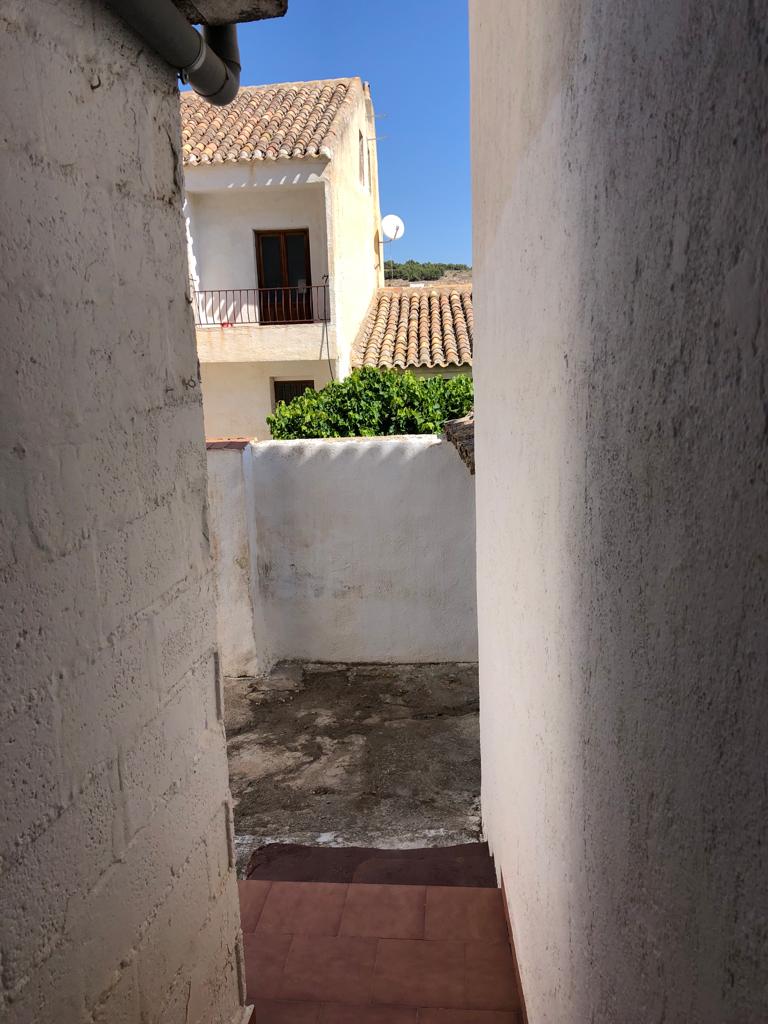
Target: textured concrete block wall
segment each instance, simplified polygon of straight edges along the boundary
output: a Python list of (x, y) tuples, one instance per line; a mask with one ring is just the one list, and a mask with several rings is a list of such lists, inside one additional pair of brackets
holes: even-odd
[(478, 597), (484, 821), (506, 884), (531, 1024), (752, 1024), (767, 1019), (768, 852), (768, 666), (767, 304), (768, 15), (765, 3), (695, 4), (674, 0), (552, 2), (472, 0), (471, 29), (477, 428)]
[(186, 260), (180, 205), (177, 101), (173, 75), (98, 2), (71, 0), (30, 4), (8, 0), (0, 10), (0, 59), (3, 69), (2, 179), (3, 225), (0, 240), (1, 395), (0, 652), (0, 1017), (11, 1024), (204, 1021), (231, 1024), (239, 1012), (237, 905), (229, 845), (227, 768), (214, 662), (214, 611), (205, 510), (206, 468), (193, 327), (185, 298)]

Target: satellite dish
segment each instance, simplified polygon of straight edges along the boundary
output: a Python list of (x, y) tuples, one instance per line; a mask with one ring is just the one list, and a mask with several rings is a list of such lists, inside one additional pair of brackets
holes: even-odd
[(396, 240), (403, 237), (405, 229), (404, 223), (400, 217), (393, 214), (389, 214), (382, 219), (381, 226), (383, 234), (388, 241)]

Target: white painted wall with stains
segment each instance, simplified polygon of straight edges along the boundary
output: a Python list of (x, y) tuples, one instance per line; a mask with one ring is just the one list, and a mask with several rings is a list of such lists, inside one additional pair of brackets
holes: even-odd
[[(474, 480), (451, 444), (435, 436), (261, 442), (245, 446), (242, 461), (247, 516), (241, 513), (243, 488), (237, 480), (231, 451), (209, 450), (211, 505), (221, 510), (212, 522), (219, 586), (219, 640), (227, 675), (250, 675), (255, 662), (261, 670), (284, 659), (338, 662), (468, 662), (476, 660)], [(251, 605), (246, 608), (241, 565), (246, 549), (251, 560)], [(232, 626), (253, 617), (252, 648)], [(237, 590), (226, 583), (233, 573), (239, 577)]]
[(243, 445), (233, 444), (228, 447), (209, 447), (207, 455), (208, 470), (209, 524), (211, 550), (215, 573), (217, 596), (217, 627), (219, 656), (223, 676), (254, 677), (266, 670), (271, 664), (266, 655), (263, 632), (259, 631), (257, 640), (254, 613), (261, 609), (253, 603), (251, 589), (251, 543), (249, 538), (248, 505), (243, 467)]

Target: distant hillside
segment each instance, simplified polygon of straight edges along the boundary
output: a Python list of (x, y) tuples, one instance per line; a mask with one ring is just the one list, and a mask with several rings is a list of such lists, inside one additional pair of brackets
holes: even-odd
[(465, 264), (430, 262), (420, 262), (412, 260), (401, 263), (386, 259), (384, 266), (386, 283), (394, 285), (406, 285), (413, 282), (459, 283), (471, 281), (471, 267)]

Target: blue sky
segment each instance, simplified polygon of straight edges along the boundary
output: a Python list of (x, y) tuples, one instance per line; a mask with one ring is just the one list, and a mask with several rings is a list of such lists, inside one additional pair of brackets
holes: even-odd
[(402, 217), (407, 228), (404, 238), (388, 247), (388, 256), (398, 261), (409, 259), (471, 263), (467, 0), (289, 0), (286, 17), (239, 26), (243, 85), (359, 75), (370, 82), (377, 121), (381, 214), (396, 213)]

